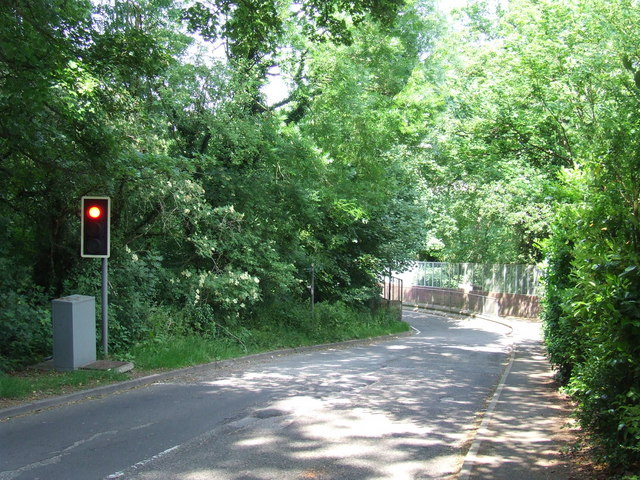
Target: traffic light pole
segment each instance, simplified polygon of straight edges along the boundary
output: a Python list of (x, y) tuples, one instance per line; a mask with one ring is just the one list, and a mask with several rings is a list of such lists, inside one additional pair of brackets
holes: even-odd
[(110, 215), (111, 202), (109, 197), (99, 196), (82, 196), (81, 201), (81, 219), (80, 252), (82, 258), (102, 258), (102, 288), (101, 293), (102, 303), (102, 342), (104, 357), (108, 357), (108, 258), (110, 254)]
[(108, 354), (108, 295), (107, 291), (108, 283), (108, 258), (102, 258), (102, 300), (101, 304), (102, 308), (102, 341), (103, 351), (106, 358)]

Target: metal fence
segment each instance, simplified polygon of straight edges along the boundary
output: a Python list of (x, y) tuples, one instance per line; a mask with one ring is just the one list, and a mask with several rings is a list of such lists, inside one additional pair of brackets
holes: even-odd
[(485, 264), (463, 263), (429, 262), (417, 262), (412, 270), (403, 274), (405, 282), (418, 286), (455, 289), (460, 288), (471, 291), (475, 291), (529, 295), (540, 295), (540, 281), (542, 272), (539, 267), (532, 265), (508, 264)]
[(392, 276), (388, 276), (383, 279), (382, 286), (382, 298), (390, 301), (394, 301), (402, 303), (403, 299), (403, 280), (397, 277)]

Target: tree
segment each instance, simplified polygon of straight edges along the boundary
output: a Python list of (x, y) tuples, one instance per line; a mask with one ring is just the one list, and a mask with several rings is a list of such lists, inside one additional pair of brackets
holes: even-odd
[(16, 1), (3, 4), (0, 20), (2, 24), (2, 49), (0, 69), (2, 76), (0, 135), (2, 154), (2, 217), (8, 219), (6, 234), (8, 249), (2, 253), (17, 263), (29, 264), (36, 258), (35, 276), (39, 284), (60, 291), (65, 274), (70, 265), (68, 252), (69, 216), (77, 207), (68, 201), (96, 188), (96, 180), (104, 175), (108, 160), (112, 153), (114, 136), (106, 131), (100, 104), (95, 100), (100, 82), (83, 65), (82, 58), (90, 40), (90, 4), (81, 2), (26, 2)]
[[(372, 73), (388, 75), (378, 82), (359, 118), (370, 132), (385, 133), (374, 125), (377, 120), (394, 129), (398, 122), (376, 110), (394, 105), (390, 99), (400, 91), (416, 50), (408, 50), (413, 33), (393, 33), (406, 47), (367, 52), (358, 35), (384, 39), (402, 3), (394, 1), (312, 2), (285, 5), (280, 2), (200, 2), (187, 9), (172, 0), (137, 0), (112, 3), (66, 2), (24, 2), (16, 0), (0, 6), (0, 109), (0, 148), (3, 172), (0, 208), (4, 252), (0, 254), (2, 298), (20, 307), (1, 311), (0, 368), (7, 369), (47, 351), (47, 302), (52, 297), (73, 293), (93, 294), (98, 288), (97, 263), (78, 260), (78, 203), (83, 194), (103, 194), (113, 199), (110, 299), (111, 352), (118, 352), (153, 335), (192, 333), (211, 335), (233, 325), (240, 327), (259, 306), (285, 298), (295, 302), (305, 297), (306, 268), (320, 257), (334, 267), (328, 269), (326, 298), (361, 298), (362, 287), (371, 288), (376, 270), (402, 261), (403, 253), (395, 232), (416, 194), (400, 191), (411, 169), (401, 151), (402, 137), (392, 133), (371, 150), (360, 137), (358, 150), (337, 154), (335, 165), (326, 161), (327, 139), (314, 138), (301, 116), (284, 122), (280, 110), (266, 108), (260, 90), (272, 62), (279, 61), (289, 47), (297, 59), (342, 45), (352, 42)], [(186, 52), (193, 39), (184, 34), (184, 22), (207, 38), (227, 43), (229, 58), (202, 61)], [(361, 178), (352, 186), (341, 177), (347, 162), (361, 162)], [(395, 51), (408, 56), (395, 79), (389, 63)], [(398, 161), (387, 180), (378, 154)], [(364, 183), (380, 180), (381, 194), (373, 196)], [(414, 241), (415, 235), (405, 227), (402, 237)], [(311, 78), (300, 76), (300, 87)], [(300, 106), (300, 97), (289, 106)]]
[(547, 199), (552, 193), (557, 173), (562, 167), (571, 163), (568, 147), (557, 139), (564, 139), (563, 128), (536, 92), (537, 81), (522, 67), (529, 57), (510, 42), (507, 13), (499, 8), (493, 10), (484, 2), (472, 2), (457, 20), (454, 29), (442, 36), (431, 53), (431, 67), (421, 75), (427, 80), (413, 85), (413, 96), (428, 101), (430, 105), (422, 119), (425, 128), (419, 153), (422, 163), (421, 171), (428, 189), (424, 204), (429, 211), (429, 245), (423, 254), (426, 258), (443, 260), (494, 263), (529, 263), (541, 260), (536, 244), (548, 235), (548, 224), (552, 211)]
[(540, 165), (563, 167), (560, 174), (564, 187), (554, 189), (557, 212), (545, 248), (549, 264), (545, 310), (546, 336), (552, 361), (557, 365), (578, 405), (577, 416), (600, 448), (607, 463), (629, 467), (639, 461), (640, 439), (638, 396), (640, 378), (638, 342), (640, 331), (638, 287), (638, 210), (640, 187), (637, 128), (638, 118), (637, 50), (628, 37), (637, 27), (639, 10), (633, 2), (608, 3), (603, 1), (571, 3), (512, 1), (510, 12), (504, 18), (505, 50), (514, 52), (512, 72), (526, 84), (527, 115), (511, 122), (517, 133), (526, 135), (527, 145), (539, 151)]
[(407, 6), (398, 22), (390, 27), (382, 27), (373, 22), (354, 27), (354, 41), (349, 45), (307, 45), (303, 70), (297, 76), (291, 101), (281, 111), (313, 144), (325, 161), (325, 185), (319, 192), (321, 214), (309, 225), (308, 232), (314, 242), (308, 245), (315, 265), (321, 265), (320, 290), (335, 296), (348, 291), (348, 286), (369, 289), (376, 284), (378, 276), (392, 268), (400, 268), (415, 255), (423, 240), (423, 210), (418, 207), (421, 186), (416, 180), (412, 151), (415, 139), (403, 131), (406, 120), (401, 98), (423, 53), (433, 39), (424, 31), (430, 18), (422, 18), (418, 8), (428, 13), (432, 7), (430, 2), (414, 2)]

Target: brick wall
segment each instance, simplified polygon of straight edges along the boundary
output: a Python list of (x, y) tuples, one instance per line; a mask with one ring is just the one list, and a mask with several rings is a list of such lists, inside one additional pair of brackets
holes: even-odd
[(468, 311), (493, 315), (504, 317), (537, 318), (540, 310), (539, 300), (537, 296), (528, 295), (473, 291), (468, 291), (461, 289), (452, 289), (429, 287), (412, 286), (403, 288), (404, 303), (447, 308), (456, 311)]

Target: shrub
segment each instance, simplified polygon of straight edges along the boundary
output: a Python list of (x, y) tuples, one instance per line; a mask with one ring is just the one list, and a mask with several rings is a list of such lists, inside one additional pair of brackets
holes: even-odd
[(633, 223), (627, 222), (626, 211), (614, 202), (618, 197), (605, 198), (613, 188), (593, 190), (590, 203), (581, 204), (560, 213), (552, 231), (552, 237), (545, 245), (548, 262), (544, 303), (545, 337), (551, 361), (557, 368), (568, 392), (576, 402), (576, 416), (597, 447), (602, 460), (612, 466), (631, 469), (640, 463), (640, 258), (637, 242), (638, 235)]
[(24, 267), (17, 265), (5, 258), (0, 258), (0, 333), (0, 371), (8, 371), (28, 364), (50, 354), (52, 343), (51, 317), (48, 299), (41, 288), (34, 285), (31, 281), (28, 273)]

